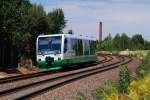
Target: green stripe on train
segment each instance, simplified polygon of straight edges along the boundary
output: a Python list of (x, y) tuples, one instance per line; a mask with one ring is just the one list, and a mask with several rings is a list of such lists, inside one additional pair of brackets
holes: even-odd
[(62, 65), (73, 64), (80, 63), (89, 62), (96, 61), (96, 59), (97, 59), (95, 55), (89, 55), (87, 56), (83, 56), (72, 58), (62, 60), (58, 60), (51, 63), (51, 66), (47, 66), (47, 63), (44, 61), (38, 61), (37, 63), (40, 69), (42, 69), (42, 71), (53, 70), (62, 69), (60, 68), (64, 66)]

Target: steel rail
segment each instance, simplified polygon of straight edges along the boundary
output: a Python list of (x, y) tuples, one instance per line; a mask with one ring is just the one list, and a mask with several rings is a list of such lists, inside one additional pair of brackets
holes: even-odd
[[(38, 77), (46, 75), (52, 74), (52, 71), (46, 71), (44, 72), (40, 72), (31, 74), (21, 75), (11, 77), (5, 78), (0, 79), (0, 84), (2, 84), (16, 81), (21, 80), (27, 79), (35, 77)], [(102, 56), (105, 58), (97, 63), (97, 64), (102, 63), (103, 63), (107, 62), (113, 59), (110, 57), (112, 59), (107, 60), (107, 57), (106, 56)], [(89, 66), (90, 66), (90, 65), (89, 64)]]
[(97, 72), (93, 72), (83, 75), (82, 75), (78, 77), (67, 80), (66, 80), (63, 82), (58, 83), (54, 85), (50, 86), (46, 88), (44, 88), (41, 90), (27, 94), (20, 97), (16, 98), (16, 100), (28, 99), (34, 97), (32, 96), (36, 96), (42, 93), (51, 89), (51, 90), (59, 87), (67, 84), (76, 80), (78, 80), (92, 75), (102, 72), (116, 68), (120, 66), (120, 65), (124, 65), (132, 61), (132, 58), (129, 58), (129, 60), (125, 62), (124, 61), (123, 63), (124, 59), (121, 61), (119, 62), (122, 64), (117, 65), (113, 64), (115, 65), (111, 67), (109, 66), (110, 67), (106, 66), (101, 69), (96, 71)]
[[(37, 84), (42, 83), (48, 80), (52, 80), (50, 81), (57, 80), (55, 79), (66, 77), (64, 76), (74, 75), (80, 72), (83, 72), (85, 71), (79, 71), (79, 72), (75, 72), (70, 74), (63, 75), (52, 78), (38, 82), (32, 83), (27, 84), (15, 87), (4, 90), (0, 91), (0, 96), (8, 93), (13, 91), (18, 90), (18, 89), (27, 87), (33, 84), (35, 84), (39, 83)], [(114, 58), (110, 57), (112, 59), (106, 60), (109, 61), (113, 59)], [(86, 71), (88, 71), (87, 69)]]
[[(95, 71), (97, 72), (95, 72), (88, 74), (82, 75), (83, 78), (83, 76), (86, 77), (90, 75), (92, 75), (99, 72), (105, 71), (110, 69), (115, 68), (120, 65), (122, 65), (118, 63), (120, 63), (124, 61), (124, 59), (122, 59), (122, 60), (112, 64), (107, 65), (101, 68), (101, 66), (99, 69), (97, 68), (90, 70), (88, 70), (80, 72), (74, 73), (67, 75), (57, 77), (42, 81), (30, 84), (21, 86), (19, 87), (15, 87), (15, 88), (3, 91), (0, 92), (0, 95), (8, 94), (14, 91), (19, 91), (17, 90), (23, 89), (28, 87), (32, 87), (46, 82), (53, 81), (63, 78), (75, 75), (80, 73), (84, 74), (82, 73), (86, 73), (91, 71)], [(25, 98), (31, 95), (32, 94), (32, 95), (36, 93), (38, 92), (35, 92), (35, 93), (27, 94), (29, 95), (25, 95), (22, 97), (17, 98), (20, 99)], [(128, 61), (127, 61), (123, 63), (122, 64), (128, 63)], [(109, 67), (113, 65), (114, 65), (116, 66), (114, 67)], [(75, 80), (79, 78), (74, 78), (76, 79), (72, 79), (70, 80)], [(132, 60), (131, 58), (129, 61)], [(81, 78), (81, 77), (82, 76), (78, 77)], [(67, 83), (69, 81), (68, 79)], [(119, 65), (115, 65), (118, 64), (119, 64)], [(53, 87), (55, 86), (50, 86)], [(98, 71), (96, 70), (100, 70)], [(41, 89), (40, 91), (42, 91)]]

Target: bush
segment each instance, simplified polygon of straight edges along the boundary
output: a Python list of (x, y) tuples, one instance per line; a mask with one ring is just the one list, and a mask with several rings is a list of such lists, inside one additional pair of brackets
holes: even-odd
[(144, 78), (144, 79), (136, 81), (132, 81), (129, 86), (128, 89), (129, 92), (127, 96), (132, 100), (149, 100), (150, 96), (150, 90), (149, 92), (150, 88), (150, 84), (149, 86), (150, 82), (150, 75), (149, 75)]
[(116, 84), (111, 82), (110, 83), (106, 83), (106, 86), (102, 88), (99, 88), (95, 90), (92, 92), (92, 96), (97, 100), (102, 100), (107, 96), (113, 93), (117, 93)]
[(115, 86), (111, 84), (105, 86), (104, 88), (97, 89), (91, 94), (98, 100), (150, 100), (150, 82), (150, 52), (149, 52), (143, 61), (142, 64), (140, 64), (136, 72), (137, 75), (141, 77), (140, 80), (132, 80), (132, 82), (129, 81), (131, 81), (129, 71), (127, 67), (128, 66), (125, 66), (121, 67), (119, 74), (119, 83), (118, 81), (117, 86)]
[(124, 66), (122, 67), (121, 68), (119, 73), (119, 77), (118, 88), (118, 92), (121, 93), (126, 93), (127, 91), (128, 86), (130, 83), (130, 76), (129, 71), (127, 67), (128, 66)]
[(136, 70), (137, 79), (139, 79), (143, 78), (149, 74), (150, 74), (150, 52), (148, 53), (147, 54), (147, 55), (143, 60), (141, 64), (140, 64)]
[(150, 82), (150, 75), (146, 76), (144, 79), (140, 80), (136, 80), (136, 81), (134, 80), (131, 82), (128, 88), (128, 93), (123, 94), (119, 94), (115, 92), (114, 92), (103, 97), (103, 99), (98, 99), (101, 100), (150, 100), (150, 90), (149, 92), (150, 88), (150, 84), (149, 86)]

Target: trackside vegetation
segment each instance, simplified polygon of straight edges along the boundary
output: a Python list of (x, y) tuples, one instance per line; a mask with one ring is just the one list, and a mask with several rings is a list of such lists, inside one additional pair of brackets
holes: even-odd
[(147, 56), (144, 58), (142, 62), (138, 67), (136, 71), (137, 78), (140, 79), (141, 79), (149, 75), (150, 73), (150, 52), (148, 52)]
[(112, 37), (111, 35), (107, 36), (104, 40), (98, 43), (97, 48), (98, 51), (122, 51), (128, 49), (132, 51), (141, 50), (150, 50), (150, 41), (144, 40), (144, 39), (141, 34), (136, 34), (131, 37), (127, 36), (126, 33), (121, 34), (123, 35), (117, 34), (115, 35), (117, 36)]
[(145, 58), (144, 58), (142, 62), (138, 67), (136, 71), (136, 77), (135, 77), (131, 79), (130, 74), (129, 76), (129, 72), (126, 66), (120, 68), (119, 78), (118, 82), (108, 82), (105, 87), (97, 89), (92, 92), (93, 97), (97, 100), (149, 100), (150, 96), (150, 78), (150, 51)]
[(42, 5), (33, 4), (29, 1), (31, 0), (1, 0), (0, 3), (0, 44), (9, 45), (7, 46), (12, 46), (13, 48), (17, 48), (18, 52), (18, 57), (22, 56), (26, 56), (30, 58), (32, 58), (33, 61), (35, 61), (35, 54), (36, 46), (35, 48), (36, 39), (39, 34), (55, 34), (62, 33), (62, 32), (66, 25), (66, 21), (64, 13), (62, 9), (60, 8), (54, 9), (54, 10), (50, 12), (46, 12), (43, 7)]
[(137, 50), (135, 51), (127, 51), (129, 52), (129, 56), (140, 57), (138, 58), (142, 57), (142, 58), (147, 56), (150, 51), (150, 50)]
[(124, 66), (122, 67), (121, 67), (119, 75), (118, 86), (118, 92), (121, 93), (127, 93), (128, 86), (129, 86), (131, 78), (130, 80), (130, 76), (129, 71), (127, 67), (128, 66)]

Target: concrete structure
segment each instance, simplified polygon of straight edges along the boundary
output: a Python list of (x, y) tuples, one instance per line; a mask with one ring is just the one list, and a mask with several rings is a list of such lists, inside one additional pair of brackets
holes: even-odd
[(102, 41), (102, 22), (100, 22), (99, 25), (99, 41)]

